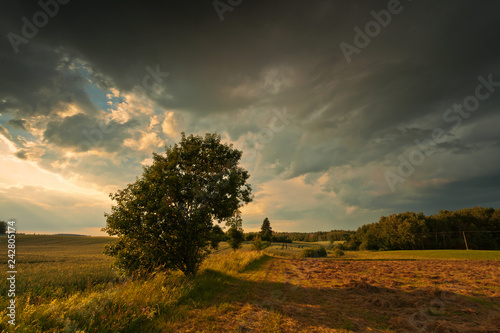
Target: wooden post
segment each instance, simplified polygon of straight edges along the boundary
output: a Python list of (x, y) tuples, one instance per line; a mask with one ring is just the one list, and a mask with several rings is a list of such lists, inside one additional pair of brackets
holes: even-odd
[(467, 250), (469, 250), (466, 239), (465, 233), (463, 230), (463, 235), (466, 247)]

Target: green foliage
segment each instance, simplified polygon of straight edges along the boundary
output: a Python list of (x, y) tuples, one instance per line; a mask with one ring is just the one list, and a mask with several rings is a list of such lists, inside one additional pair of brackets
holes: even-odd
[(312, 242), (325, 241), (333, 242), (338, 241), (349, 241), (351, 235), (355, 234), (355, 231), (343, 230), (332, 230), (330, 231), (320, 231), (307, 233), (301, 232), (285, 232), (279, 233), (285, 236), (292, 241)]
[(115, 257), (117, 266), (129, 273), (151, 272), (157, 270), (180, 269), (185, 275), (195, 275), (200, 265), (209, 252), (209, 246), (215, 244), (213, 238), (213, 220), (226, 221), (233, 216), (238, 208), (251, 201), (251, 186), (245, 183), (249, 177), (248, 172), (238, 166), (242, 153), (229, 145), (220, 143), (220, 135), (208, 134), (204, 137), (183, 134), (180, 143), (166, 148), (165, 155), (153, 154), (153, 164), (144, 168), (142, 177), (110, 197), (117, 203), (106, 217), (107, 226), (103, 230), (113, 236), (118, 236), (118, 241), (106, 248), (105, 253)]
[(329, 250), (334, 250), (338, 249), (343, 251), (347, 249), (346, 248), (344, 244), (345, 243), (330, 243), (327, 248)]
[(334, 244), (334, 249), (339, 249), (343, 251), (346, 250), (344, 244), (345, 243), (336, 243), (338, 244)]
[(230, 227), (227, 233), (227, 241), (230, 246), (234, 251), (239, 248), (241, 248), (242, 244), (244, 240), (244, 233), (242, 227), (241, 211), (237, 210), (234, 217), (230, 218), (225, 224)]
[(244, 240), (244, 235), (242, 231), (237, 229), (237, 228), (233, 226), (231, 227), (230, 227), (227, 233), (228, 237), (227, 241), (231, 248), (234, 250), (241, 248), (242, 244)]
[(256, 239), (256, 234), (254, 233), (249, 233), (245, 234), (245, 241), (254, 241), (255, 237)]
[(272, 242), (285, 243), (292, 243), (292, 241), (287, 235), (282, 233), (278, 235), (278, 234), (274, 232), (274, 234), (272, 237)]
[(327, 256), (327, 252), (325, 248), (321, 246), (317, 246), (315, 247), (309, 248), (302, 250), (301, 255), (301, 257), (325, 257)]
[(8, 227), (7, 222), (3, 221), (0, 221), (0, 234), (6, 234), (6, 233), (8, 229)]
[(255, 250), (260, 251), (263, 249), (263, 245), (260, 236), (259, 238), (258, 236), (254, 238), (253, 247)]
[(220, 242), (228, 240), (226, 235), (219, 225), (214, 225), (210, 236), (210, 247), (215, 250), (218, 249), (219, 245)]
[[(327, 241), (331, 242), (344, 241), (350, 241), (351, 235), (355, 235), (355, 231), (337, 230), (333, 230), (329, 231), (319, 231), (311, 233), (299, 232), (282, 232), (272, 231), (272, 242), (284, 242), (288, 243), (297, 242), (306, 242)], [(258, 233), (250, 232), (245, 234), (245, 240), (252, 241), (257, 234), (261, 236), (260, 231)]]
[(426, 216), (422, 213), (408, 212), (381, 217), (379, 222), (361, 226), (345, 245), (345, 249), (352, 250), (400, 250), (433, 249), (465, 249), (464, 232), (467, 238), (467, 242), (470, 249), (500, 249), (500, 209), (476, 207), (453, 211), (441, 211), (437, 214), (430, 216)]
[(344, 256), (345, 253), (339, 248), (338, 248), (334, 250), (334, 255), (335, 257), (339, 257)]
[(260, 235), (262, 240), (267, 241), (272, 241), (272, 236), (273, 236), (272, 232), (272, 228), (271, 228), (269, 219), (266, 217), (263, 222), (261, 228)]

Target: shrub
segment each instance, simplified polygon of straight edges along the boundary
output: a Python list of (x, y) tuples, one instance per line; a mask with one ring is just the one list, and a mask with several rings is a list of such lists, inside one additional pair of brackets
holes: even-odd
[(327, 248), (329, 250), (333, 250), (331, 251), (338, 249), (342, 250), (346, 250), (345, 245), (344, 247), (344, 243), (338, 243), (334, 244), (333, 243), (329, 244)]
[(305, 249), (301, 252), (301, 257), (325, 257), (327, 256), (327, 252), (325, 248), (321, 246), (320, 247), (316, 247)]
[(334, 255), (335, 257), (339, 257), (344, 256), (344, 252), (339, 248), (337, 248), (336, 250), (335, 248)]
[(345, 245), (344, 247), (344, 243), (337, 243), (339, 244), (335, 244), (335, 249), (339, 249), (343, 251), (346, 250)]
[(263, 249), (263, 245), (261, 240), (260, 237), (255, 237), (253, 244), (253, 248), (258, 251), (262, 250)]
[(234, 251), (242, 247), (242, 244), (244, 239), (244, 235), (243, 231), (235, 226), (231, 226), (227, 232), (228, 238), (227, 242)]

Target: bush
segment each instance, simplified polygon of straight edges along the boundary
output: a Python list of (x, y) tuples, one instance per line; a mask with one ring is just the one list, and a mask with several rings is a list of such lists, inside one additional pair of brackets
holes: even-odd
[(253, 246), (254, 250), (261, 251), (263, 249), (263, 245), (261, 240), (260, 237), (255, 237), (253, 244)]
[(327, 252), (325, 248), (321, 246), (320, 247), (316, 247), (305, 249), (301, 252), (301, 257), (325, 257), (327, 256)]
[(332, 250), (333, 251), (337, 249), (344, 250), (342, 251), (347, 250), (346, 246), (343, 244), (348, 244), (346, 243), (335, 243), (337, 244), (331, 243), (327, 248), (328, 250)]
[(244, 240), (244, 234), (242, 230), (233, 225), (234, 226), (231, 226), (227, 232), (227, 236), (230, 238), (227, 241), (230, 246), (234, 251), (242, 247), (242, 244)]
[(337, 243), (339, 244), (335, 244), (335, 249), (338, 249), (343, 251), (346, 250), (344, 244), (345, 243)]
[(337, 248), (336, 250), (335, 248), (334, 255), (335, 257), (339, 257), (344, 256), (344, 252), (339, 248)]

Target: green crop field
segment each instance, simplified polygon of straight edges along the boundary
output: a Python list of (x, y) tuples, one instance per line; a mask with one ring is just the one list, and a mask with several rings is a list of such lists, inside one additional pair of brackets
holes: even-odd
[[(438, 251), (348, 252), (340, 258), (334, 258), (331, 250), (325, 259), (298, 259), (303, 248), (322, 244), (296, 242), (283, 247), (281, 243), (267, 247), (264, 251), (254, 251), (250, 242), (237, 251), (232, 251), (224, 242), (203, 264), (199, 274), (194, 278), (185, 277), (180, 272), (158, 273), (146, 278), (133, 278), (122, 276), (111, 267), (112, 259), (102, 254), (103, 246), (115, 240), (108, 237), (44, 236), (17, 235), (16, 262), (18, 271), (16, 285), (16, 326), (8, 325), (7, 308), (7, 284), (0, 284), (0, 300), (1, 310), (0, 331), (5, 332), (251, 332), (413, 332), (422, 329), (431, 332), (460, 330), (469, 332), (496, 331), (500, 322), (500, 264), (499, 251)], [(6, 262), (6, 238), (0, 239), (2, 261)]]

